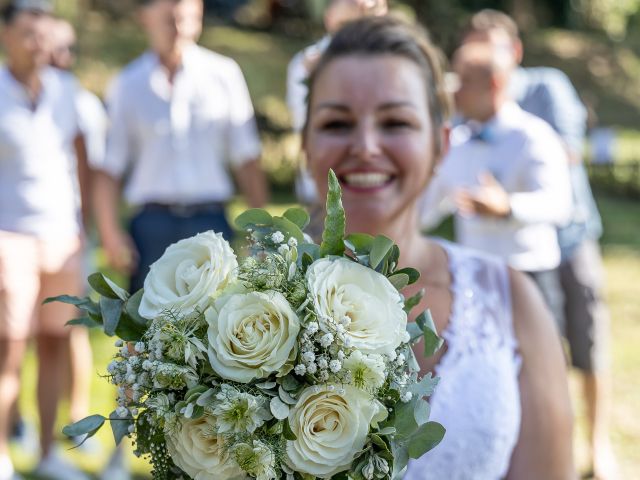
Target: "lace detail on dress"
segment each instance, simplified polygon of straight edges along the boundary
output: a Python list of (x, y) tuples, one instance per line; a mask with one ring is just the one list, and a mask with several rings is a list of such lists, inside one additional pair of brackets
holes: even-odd
[(447, 349), (436, 369), (441, 379), (431, 400), (431, 419), (442, 423), (447, 431), (440, 445), (409, 465), (405, 479), (416, 480), (497, 480), (506, 476), (512, 451), (517, 440), (520, 423), (520, 404), (518, 378), (520, 361), (513, 329), (508, 272), (505, 265), (492, 257), (460, 248), (447, 242), (441, 242), (448, 254), (452, 280), (453, 305), (448, 327), (442, 334), (447, 343)]

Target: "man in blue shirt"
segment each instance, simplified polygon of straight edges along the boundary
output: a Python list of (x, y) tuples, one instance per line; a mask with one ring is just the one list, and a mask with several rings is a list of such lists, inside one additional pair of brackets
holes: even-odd
[[(561, 253), (560, 273), (565, 301), (565, 323), (563, 331), (570, 347), (573, 366), (582, 371), (584, 394), (587, 406), (588, 426), (595, 478), (606, 480), (617, 478), (617, 467), (610, 443), (608, 428), (608, 404), (610, 392), (607, 349), (609, 329), (608, 312), (602, 296), (602, 262), (597, 239), (602, 235), (602, 223), (589, 184), (582, 158), (587, 112), (571, 82), (565, 74), (557, 69), (544, 67), (528, 68), (517, 67), (513, 73), (511, 88), (511, 96), (523, 109), (545, 120), (561, 137), (570, 160), (570, 171), (573, 194), (573, 211), (570, 223), (557, 231)], [(503, 49), (513, 55), (514, 68), (522, 62), (523, 49), (516, 23), (504, 13), (487, 9), (479, 12), (472, 17), (463, 35), (463, 43), (476, 42), (489, 42), (496, 48)]]

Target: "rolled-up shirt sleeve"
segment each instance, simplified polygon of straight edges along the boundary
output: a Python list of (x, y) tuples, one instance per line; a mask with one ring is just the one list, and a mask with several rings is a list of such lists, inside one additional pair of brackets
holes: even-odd
[(526, 183), (522, 191), (510, 194), (511, 217), (513, 221), (524, 223), (551, 223), (560, 227), (569, 221), (571, 212), (571, 184), (569, 176), (568, 161), (567, 155), (560, 141), (554, 133), (549, 130), (549, 134), (530, 139), (523, 153), (523, 168), (527, 168)]
[(242, 71), (234, 61), (230, 66), (227, 89), (229, 96), (229, 124), (228, 147), (228, 159), (231, 167), (237, 167), (259, 158), (261, 151), (261, 145), (256, 124), (254, 112), (249, 92)]
[[(134, 125), (131, 120), (131, 113), (128, 107), (126, 92), (122, 78), (117, 78), (111, 85), (107, 94), (107, 110), (109, 126), (107, 134), (106, 148), (105, 153), (100, 162), (91, 165), (95, 168), (101, 170), (118, 179), (122, 178), (132, 162), (134, 153), (133, 134)], [(96, 162), (97, 158), (92, 160)]]

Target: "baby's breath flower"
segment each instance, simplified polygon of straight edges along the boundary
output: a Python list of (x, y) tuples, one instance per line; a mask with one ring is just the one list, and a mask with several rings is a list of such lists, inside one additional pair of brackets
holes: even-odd
[(326, 348), (330, 346), (333, 342), (334, 338), (333, 334), (329, 332), (324, 335), (320, 338), (320, 344), (321, 346)]
[(295, 366), (294, 370), (295, 374), (296, 374), (300, 376), (306, 375), (305, 374), (307, 370), (306, 366), (303, 364), (299, 364)]
[(298, 244), (297, 239), (293, 237), (290, 237), (288, 241), (288, 245), (291, 247), (296, 247)]
[(413, 395), (412, 392), (408, 391), (405, 392), (400, 395), (400, 400), (404, 403), (411, 401)]
[(306, 351), (302, 354), (302, 358), (305, 363), (310, 363), (314, 362), (316, 357), (314, 352), (310, 351)]
[(342, 365), (340, 361), (338, 360), (333, 360), (329, 363), (329, 367), (331, 371), (331, 372), (336, 373), (340, 371), (342, 367)]
[(318, 322), (314, 322), (309, 322), (306, 327), (307, 332), (311, 335), (315, 334), (319, 329), (319, 325)]
[(283, 233), (280, 231), (276, 231), (271, 235), (271, 239), (274, 243), (279, 244), (283, 242), (285, 238)]
[(317, 367), (315, 363), (309, 363), (306, 368), (307, 368), (307, 373), (311, 374), (312, 375), (316, 373), (317, 371)]
[(326, 359), (327, 358), (322, 357), (318, 359), (317, 364), (320, 369), (324, 369), (328, 368), (328, 363)]
[(143, 353), (145, 350), (145, 344), (142, 342), (137, 342), (135, 345), (134, 350), (138, 353)]

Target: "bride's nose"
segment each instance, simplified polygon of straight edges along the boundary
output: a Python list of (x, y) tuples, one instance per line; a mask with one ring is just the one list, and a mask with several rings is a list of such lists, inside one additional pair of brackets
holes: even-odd
[(374, 158), (379, 155), (381, 151), (379, 133), (372, 122), (363, 122), (354, 130), (353, 139), (351, 146), (351, 154), (363, 160), (369, 160)]

